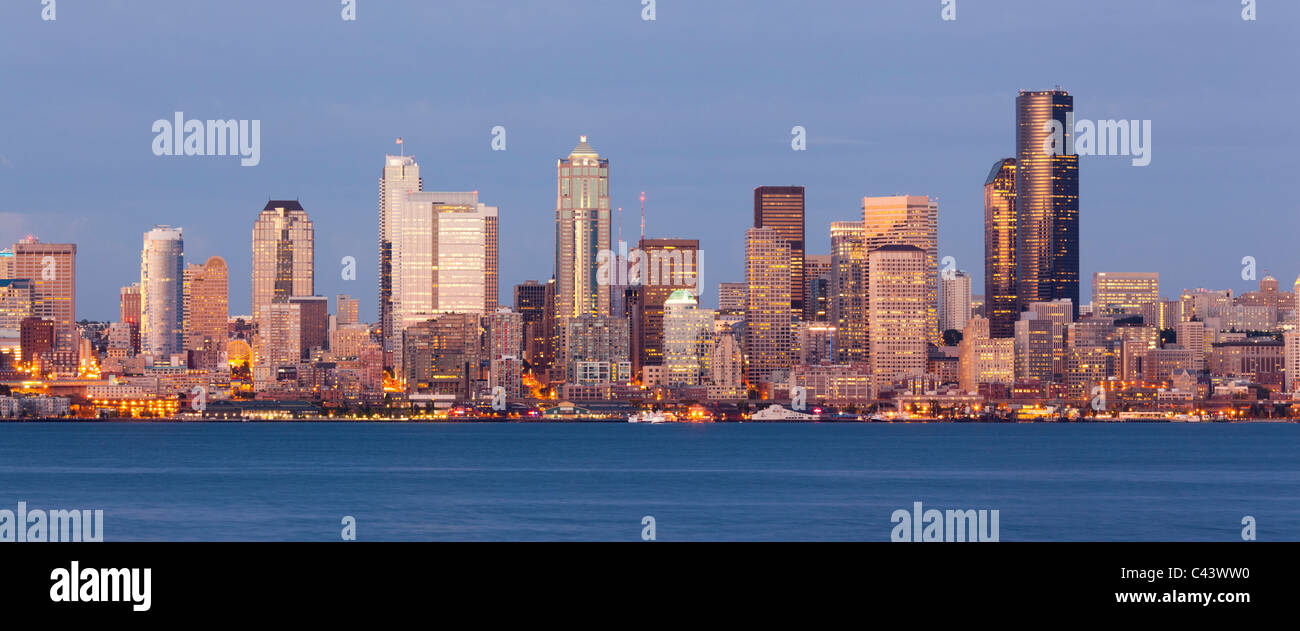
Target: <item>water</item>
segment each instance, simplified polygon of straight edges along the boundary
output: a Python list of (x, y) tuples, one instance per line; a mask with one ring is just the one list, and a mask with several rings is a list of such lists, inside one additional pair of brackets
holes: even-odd
[(343, 515), (355, 516), (359, 540), (640, 540), (643, 516), (654, 516), (658, 540), (889, 540), (892, 512), (921, 500), (928, 509), (999, 509), (1001, 540), (1241, 540), (1242, 516), (1255, 516), (1260, 540), (1300, 540), (1300, 426), (1293, 424), (726, 424), (712, 425), (283, 423), (211, 424), (129, 423), (0, 424), (0, 509), (16, 510), (18, 500), (45, 509), (104, 509), (105, 540), (339, 540)]

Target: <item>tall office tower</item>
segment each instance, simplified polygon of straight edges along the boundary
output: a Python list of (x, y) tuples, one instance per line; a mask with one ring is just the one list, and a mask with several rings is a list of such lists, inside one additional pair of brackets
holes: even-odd
[(1047, 318), (1039, 318), (1034, 312), (1024, 312), (1014, 326), (1014, 348), (1016, 367), (1015, 373), (1018, 380), (1030, 382), (1048, 382), (1061, 380), (1065, 369), (1064, 356), (1065, 325)]
[(1204, 369), (1206, 364), (1205, 360), (1207, 351), (1211, 346), (1215, 331), (1209, 329), (1205, 322), (1199, 321), (1179, 322), (1175, 327), (1177, 344), (1192, 352), (1194, 370), (1199, 371)]
[(397, 156), (387, 155), (379, 183), (380, 200), (379, 205), (379, 313), (385, 356), (385, 366), (394, 367), (392, 352), (393, 341), (400, 336), (400, 332), (394, 332), (391, 312), (392, 300), (392, 246), (393, 236), (391, 216), (399, 211), (399, 207), (405, 203), (405, 194), (422, 191), (422, 182), (418, 165), (412, 156)]
[(1141, 315), (1148, 305), (1160, 302), (1159, 273), (1116, 273), (1098, 272), (1093, 275), (1092, 292), (1092, 305), (1093, 313), (1099, 314), (1123, 316), (1128, 315)]
[(754, 189), (754, 228), (772, 228), (789, 244), (790, 258), (791, 307), (795, 310), (795, 318), (802, 317), (804, 306), (805, 281), (804, 270), (805, 246), (805, 190), (803, 186), (761, 186)]
[(522, 316), (524, 323), (524, 345), (523, 358), (531, 365), (536, 367), (544, 356), (547, 334), (544, 328), (546, 293), (546, 286), (535, 280), (530, 280), (514, 286), (514, 311)]
[(837, 329), (835, 354), (837, 361), (842, 363), (865, 362), (869, 359), (867, 332), (867, 250), (864, 238), (863, 222), (859, 221), (850, 222), (840, 221), (831, 223), (830, 234), (832, 257), (832, 299), (830, 319)]
[(287, 303), (291, 296), (314, 296), (314, 230), (312, 222), (299, 202), (294, 200), (271, 200), (266, 205), (255, 222), (252, 234), (252, 309), (255, 320), (259, 310), (270, 304)]
[(75, 326), (76, 296), (76, 260), (77, 246), (73, 244), (60, 244), (42, 243), (34, 237), (28, 237), (13, 246), (10, 278), (29, 279), (32, 289), (32, 316), (53, 321), (55, 329), (54, 351), (71, 355), (74, 366), (79, 343)]
[(718, 308), (721, 313), (742, 314), (745, 309), (745, 304), (748, 294), (748, 288), (747, 283), (719, 283)]
[(885, 387), (897, 380), (924, 375), (927, 361), (927, 344), (929, 340), (930, 287), (934, 272), (926, 250), (912, 245), (885, 245), (871, 251), (868, 258), (869, 280), (869, 315), (870, 364), (877, 388)]
[(131, 340), (130, 347), (132, 355), (140, 353), (141, 344), (140, 336), (141, 324), (141, 287), (139, 282), (120, 288), (120, 321), (129, 327)]
[(294, 296), (289, 299), (290, 304), (300, 305), (300, 358), (309, 359), (313, 350), (320, 349), (327, 349), (329, 340), (328, 329), (329, 316), (328, 311), (328, 298), (324, 296)]
[(833, 258), (829, 255), (805, 255), (804, 270), (805, 281), (803, 319), (809, 322), (825, 322), (829, 321), (831, 294), (831, 286)]
[(748, 357), (747, 382), (756, 386), (761, 382), (785, 373), (792, 366), (792, 332), (791, 285), (789, 281), (792, 267), (790, 242), (773, 228), (751, 228), (746, 233), (746, 280), (748, 291), (746, 302), (746, 336), (745, 351)]
[(1017, 163), (1015, 158), (1006, 158), (995, 163), (985, 181), (984, 190), (985, 314), (989, 321), (991, 338), (1011, 337), (1014, 332), (1014, 323), (1018, 320), (1020, 307), (1017, 298), (1016, 265), (1017, 239), (1016, 174)]
[(0, 278), (13, 278), (15, 259), (15, 255), (12, 248), (0, 249)]
[(20, 329), (21, 321), (32, 316), (32, 282), (28, 279), (20, 279), (0, 278), (0, 329), (12, 331)]
[(587, 142), (587, 136), (581, 136), (579, 143), (568, 157), (557, 160), (556, 246), (556, 315), (558, 320), (585, 315), (609, 315), (611, 303), (610, 286), (597, 283), (598, 257), (601, 251), (611, 251), (611, 228), (609, 173), (609, 161), (601, 158)]
[(835, 327), (823, 321), (806, 321), (795, 324), (795, 340), (794, 345), (797, 349), (797, 365), (803, 365), (834, 364), (835, 335), (836, 331)]
[(485, 256), (484, 287), (485, 299), (483, 313), (492, 313), (500, 307), (499, 282), (499, 225), (498, 208), (481, 206), (485, 209), (490, 208), (491, 212), (483, 217)]
[(398, 335), (403, 328), (425, 321), (438, 313), (461, 313), (482, 316), (489, 301), (496, 304), (496, 297), (488, 295), (495, 290), (494, 262), (489, 260), (496, 247), (490, 243), (489, 223), (497, 216), (498, 208), (479, 203), (477, 192), (413, 192), (405, 195), (404, 200), (387, 218), (392, 231), (391, 252), (391, 324), (395, 337), (391, 344), (394, 360), (401, 364), (401, 339)]
[(534, 374), (544, 377), (543, 381), (550, 382), (556, 382), (563, 381), (564, 362), (561, 356), (563, 350), (560, 320), (557, 316), (556, 298), (557, 294), (557, 283), (553, 276), (545, 285), (545, 304), (543, 312), (543, 321), (542, 329), (545, 334), (545, 343), (543, 347), (543, 361), (538, 364)]
[(640, 279), (638, 299), (634, 316), (636, 331), (632, 338), (632, 368), (638, 375), (644, 365), (664, 365), (664, 317), (666, 301), (679, 290), (698, 292), (699, 254), (699, 241), (694, 239), (654, 239), (642, 238), (638, 245), (646, 270)]
[(256, 319), (258, 332), (255, 341), (253, 364), (254, 389), (259, 392), (270, 388), (278, 379), (280, 370), (298, 366), (302, 356), (301, 313), (302, 305), (298, 303), (268, 303), (258, 313)]
[(184, 341), (186, 350), (208, 350), (225, 352), (228, 335), (228, 290), (229, 286), (227, 265), (224, 259), (218, 256), (212, 256), (203, 264), (190, 264), (185, 267), (183, 286)]
[[(863, 239), (868, 253), (886, 245), (911, 245), (925, 251), (926, 263), (931, 271), (927, 287), (925, 331), (928, 343), (938, 346), (942, 344), (938, 318), (938, 257), (937, 253), (938, 203), (925, 196), (902, 195), (887, 197), (864, 197), (862, 205), (863, 213)], [(867, 285), (869, 290), (871, 269), (867, 267)]]
[(183, 333), (183, 241), (181, 229), (168, 226), (158, 226), (145, 234), (141, 263), (141, 352), (152, 356), (155, 363), (169, 362), (171, 355), (184, 352)]
[(336, 318), (338, 326), (346, 326), (359, 323), (359, 300), (344, 294), (340, 294), (336, 296)]
[(1047, 91), (1021, 91), (1016, 100), (1017, 120), (1016, 140), (1017, 158), (1015, 173), (1017, 299), (1019, 304), (1068, 298), (1074, 306), (1074, 317), (1077, 318), (1080, 295), (1078, 155), (1065, 154), (1065, 148), (1052, 152), (1045, 151), (1045, 143), (1052, 135), (1051, 121), (1056, 121), (1068, 146), (1073, 136), (1073, 97), (1066, 91), (1058, 89)]
[(698, 302), (690, 290), (677, 290), (665, 301), (663, 318), (665, 383), (669, 385), (701, 385), (707, 374), (707, 363), (713, 339), (713, 328), (714, 310), (698, 309)]
[(942, 277), (940, 281), (941, 286), (940, 297), (940, 330), (945, 331), (952, 330), (963, 331), (971, 313), (971, 277), (965, 271), (956, 271), (947, 277)]

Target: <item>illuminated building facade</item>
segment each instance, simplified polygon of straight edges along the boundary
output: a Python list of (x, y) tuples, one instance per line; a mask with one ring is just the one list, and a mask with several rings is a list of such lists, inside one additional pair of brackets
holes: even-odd
[(1016, 198), (1016, 158), (1006, 158), (995, 163), (984, 183), (985, 315), (989, 319), (990, 333), (993, 338), (1012, 337), (1014, 330), (1014, 324), (1018, 318), (1019, 304), (1017, 299), (1016, 236), (1017, 219)]
[(754, 228), (771, 228), (788, 243), (790, 254), (790, 302), (796, 318), (802, 317), (806, 287), (804, 271), (805, 249), (805, 190), (803, 186), (761, 186), (754, 189)]
[(1079, 206), (1078, 155), (1045, 151), (1045, 143), (1053, 133), (1050, 121), (1055, 121), (1063, 133), (1064, 142), (1069, 145), (1073, 136), (1073, 98), (1068, 92), (1058, 89), (1049, 91), (1021, 91), (1016, 100), (1017, 123), (1016, 138), (1016, 231), (1017, 299), (1020, 305), (1064, 298), (1072, 300), (1077, 318), (1079, 301)]
[(314, 226), (299, 201), (289, 200), (270, 200), (260, 213), (252, 232), (252, 302), (253, 318), (258, 318), (259, 311), (268, 305), (286, 303), (293, 296), (314, 296)]

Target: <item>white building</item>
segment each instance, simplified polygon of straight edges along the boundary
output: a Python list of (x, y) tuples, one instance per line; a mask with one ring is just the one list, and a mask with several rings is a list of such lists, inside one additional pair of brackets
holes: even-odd
[(141, 263), (141, 353), (154, 356), (156, 362), (165, 361), (173, 354), (183, 352), (183, 246), (182, 229), (168, 226), (158, 226), (145, 234)]

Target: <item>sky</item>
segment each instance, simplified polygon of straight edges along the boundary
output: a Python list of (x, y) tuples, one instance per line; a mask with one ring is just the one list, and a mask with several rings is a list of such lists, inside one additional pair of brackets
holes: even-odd
[[(568, 155), (582, 134), (611, 164), (612, 205), (624, 208), (622, 234), (633, 243), (639, 231), (639, 193), (647, 192), (647, 236), (701, 239), (704, 306), (716, 305), (716, 282), (743, 281), (743, 235), (752, 222), (752, 188), (762, 185), (806, 185), (807, 253), (828, 253), (830, 222), (860, 219), (863, 195), (928, 194), (939, 201), (939, 250), (973, 275), (975, 294), (983, 289), (983, 182), (995, 160), (1014, 155), (1014, 100), (1018, 90), (1062, 87), (1074, 94), (1076, 118), (1152, 120), (1152, 164), (1136, 168), (1126, 156), (1085, 156), (1080, 159), (1081, 278), (1086, 302), (1093, 272), (1159, 271), (1164, 295), (1175, 298), (1184, 288), (1253, 289), (1241, 275), (1246, 255), (1289, 286), (1300, 273), (1296, 175), (1296, 47), (1300, 2), (1259, 0), (1255, 21), (1242, 20), (1241, 0), (956, 0), (956, 20), (942, 20), (943, 0), (656, 0), (654, 21), (643, 20), (642, 0), (356, 0), (356, 20), (342, 20), (342, 0), (56, 0), (54, 21), (42, 20), (42, 0), (0, 2), (0, 245), (34, 234), (43, 241), (78, 243), (78, 319), (115, 320), (119, 287), (138, 280), (142, 235), (157, 223), (183, 227), (187, 262), (223, 255), (231, 267), (231, 315), (249, 313), (252, 224), (268, 199), (299, 199), (316, 225), (317, 294), (359, 296), (364, 320), (376, 318), (378, 181), (385, 153), (396, 153), (395, 137), (420, 162), (425, 190), (478, 190), (481, 202), (500, 207), (501, 300), (510, 305), (512, 285), (554, 273), (555, 160)], [(260, 120), (261, 162), (245, 168), (235, 156), (154, 156), (152, 124), (179, 111), (187, 118)], [(793, 126), (807, 129), (807, 151), (791, 149)], [(506, 128), (506, 151), (492, 151), (493, 127)], [(357, 258), (357, 280), (343, 279), (341, 259)]]

